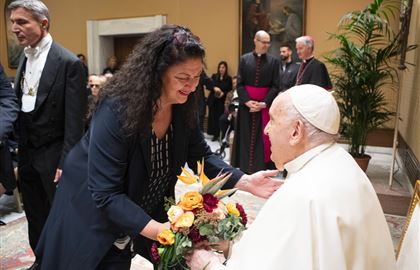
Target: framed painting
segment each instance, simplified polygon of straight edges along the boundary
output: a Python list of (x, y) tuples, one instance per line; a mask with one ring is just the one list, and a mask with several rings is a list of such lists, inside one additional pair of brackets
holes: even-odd
[(285, 44), (289, 44), (293, 49), (295, 46), (295, 39), (304, 34), (305, 18), (305, 0), (240, 0), (240, 51), (241, 55), (249, 52), (254, 49), (254, 45), (253, 40), (256, 32), (260, 30), (264, 30), (270, 34), (271, 38), (271, 45), (268, 53), (278, 56), (280, 45)]
[(8, 64), (9, 68), (17, 68), (19, 63), (19, 59), (23, 49), (19, 44), (15, 35), (15, 34), (12, 33), (10, 19), (9, 21), (10, 13), (7, 9), (8, 5), (14, 0), (6, 0), (4, 6), (4, 17), (6, 28), (6, 38), (8, 58)]
[(402, 233), (401, 234), (399, 243), (396, 250), (397, 265), (397, 269), (418, 269), (420, 264), (420, 259), (418, 255), (420, 251), (419, 238), (420, 240), (420, 180), (417, 180), (411, 200)]

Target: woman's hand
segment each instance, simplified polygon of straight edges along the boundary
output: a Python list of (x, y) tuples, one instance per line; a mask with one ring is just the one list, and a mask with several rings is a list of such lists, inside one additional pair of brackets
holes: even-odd
[(170, 224), (169, 222), (163, 223), (158, 222), (152, 219), (149, 222), (143, 229), (140, 233), (141, 235), (153, 240), (157, 241), (157, 236), (158, 234), (166, 229), (170, 229)]
[(216, 98), (220, 98), (223, 97), (224, 93), (223, 92), (220, 88), (216, 86), (215, 88), (214, 86), (215, 96)]

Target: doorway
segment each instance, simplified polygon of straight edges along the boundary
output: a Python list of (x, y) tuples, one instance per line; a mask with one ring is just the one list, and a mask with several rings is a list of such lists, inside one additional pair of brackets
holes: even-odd
[(120, 68), (125, 62), (127, 58), (134, 48), (134, 46), (146, 35), (144, 34), (139, 34), (141, 35), (131, 36), (120, 36), (114, 37), (114, 55), (117, 57), (118, 61), (118, 68)]
[[(160, 27), (166, 23), (166, 15), (157, 15), (151, 16), (134, 18), (87, 21), (87, 42), (88, 48), (87, 55), (89, 72), (99, 74), (106, 65), (106, 59), (110, 56), (118, 54), (121, 54), (120, 58), (125, 59), (131, 51), (134, 45), (139, 38), (147, 33), (151, 32)], [(115, 39), (123, 38), (121, 40), (114, 41)], [(115, 46), (119, 47), (116, 51)]]

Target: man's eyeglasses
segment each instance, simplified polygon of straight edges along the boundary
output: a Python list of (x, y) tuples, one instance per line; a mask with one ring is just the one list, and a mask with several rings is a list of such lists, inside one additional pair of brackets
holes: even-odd
[(180, 83), (184, 84), (184, 85), (188, 83), (193, 84), (198, 83), (198, 82), (200, 78), (200, 76), (191, 77), (189, 76), (174, 76)]
[(258, 41), (265, 45), (271, 45), (271, 42), (269, 41), (264, 41), (257, 39), (257, 41)]
[(95, 87), (100, 88), (100, 85), (98, 84), (90, 84), (89, 86), (90, 88), (94, 88)]

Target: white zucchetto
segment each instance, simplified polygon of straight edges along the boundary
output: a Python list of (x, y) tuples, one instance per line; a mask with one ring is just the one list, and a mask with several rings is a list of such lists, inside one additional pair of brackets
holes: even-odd
[(304, 85), (295, 86), (286, 91), (290, 94), (290, 96), (293, 104), (299, 113), (309, 122), (314, 126), (323, 131), (330, 134), (337, 134), (339, 129), (340, 117), (339, 109), (335, 99), (332, 94), (323, 88), (315, 85), (306, 84)]

